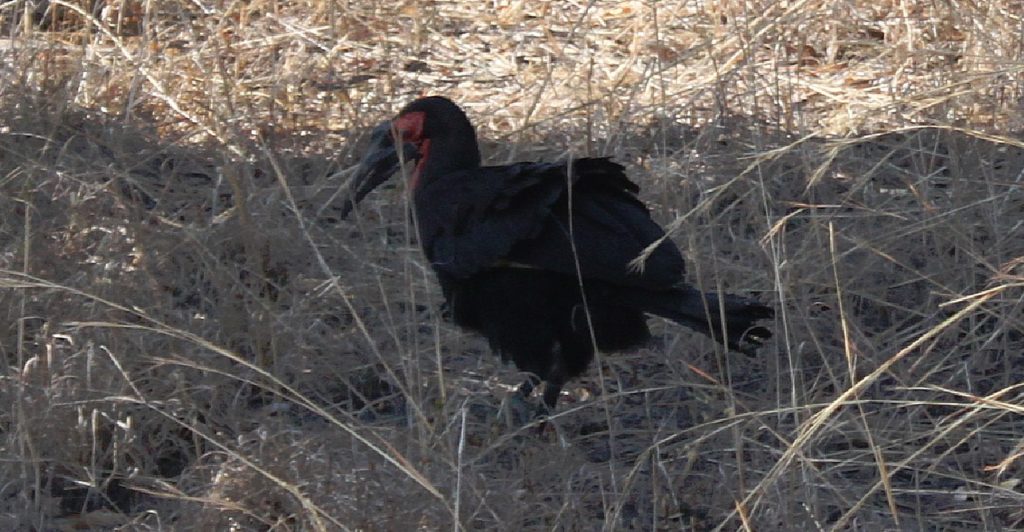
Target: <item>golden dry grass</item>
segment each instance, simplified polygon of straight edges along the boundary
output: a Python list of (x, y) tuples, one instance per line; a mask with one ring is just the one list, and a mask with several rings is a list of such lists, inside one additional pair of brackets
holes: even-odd
[[(1024, 527), (1024, 121), (1024, 9), (1012, 2), (819, 1), (592, 2), (46, 1), (0, 2), (0, 352), (5, 362), (0, 391), (0, 525), (3, 530), (137, 529), (501, 529), (1000, 530)], [(610, 154), (623, 162), (688, 259), (693, 283), (754, 294), (777, 305), (776, 339), (754, 357), (731, 354), (673, 325), (657, 324), (657, 342), (638, 352), (607, 355), (571, 391), (545, 437), (522, 425), (507, 390), (522, 377), (499, 363), (481, 340), (456, 329), (441, 317), (439, 292), (411, 233), (401, 185), (374, 193), (353, 221), (336, 220), (337, 196), (369, 128), (420, 94), (445, 94), (463, 105), (477, 124), (488, 162)]]

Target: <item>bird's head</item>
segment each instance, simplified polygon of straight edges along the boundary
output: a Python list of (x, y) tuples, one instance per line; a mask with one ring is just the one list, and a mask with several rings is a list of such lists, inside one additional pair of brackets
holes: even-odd
[[(386, 121), (376, 126), (371, 135), (371, 143), (358, 168), (348, 184), (348, 195), (342, 208), (343, 219), (359, 201), (398, 171), (401, 165), (409, 161), (418, 161), (410, 179), (410, 189), (415, 190), (424, 179), (452, 172), (480, 166), (480, 156), (474, 129), (465, 113), (458, 105), (444, 97), (434, 96), (418, 99), (406, 106), (394, 119)], [(402, 147), (401, 153), (395, 145), (400, 143)]]

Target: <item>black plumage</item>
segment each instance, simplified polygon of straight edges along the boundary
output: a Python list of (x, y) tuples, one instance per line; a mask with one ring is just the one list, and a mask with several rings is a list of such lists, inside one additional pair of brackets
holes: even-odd
[[(418, 99), (374, 132), (374, 145), (353, 180), (344, 212), (396, 171), (400, 159), (417, 160), (409, 182), (420, 243), (440, 283), (455, 323), (486, 336), (493, 350), (534, 376), (521, 387), (527, 395), (538, 381), (545, 381), (544, 406), (553, 410), (563, 384), (587, 370), (596, 348), (607, 352), (637, 347), (649, 338), (647, 315), (661, 316), (701, 332), (736, 350), (750, 350), (772, 335), (756, 321), (774, 316), (771, 307), (734, 295), (703, 294), (684, 283), (685, 266), (681, 254), (637, 197), (640, 188), (628, 179), (622, 166), (606, 158), (583, 158), (561, 163), (522, 163), (482, 168), (475, 132), (463, 110), (442, 96)], [(401, 159), (389, 132), (401, 139)], [(662, 238), (639, 264), (634, 260)]]

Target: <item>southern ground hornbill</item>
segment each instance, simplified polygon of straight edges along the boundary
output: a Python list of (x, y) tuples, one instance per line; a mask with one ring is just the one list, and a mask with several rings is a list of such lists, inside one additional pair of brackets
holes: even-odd
[[(649, 338), (647, 315), (661, 316), (708, 335), (734, 349), (747, 352), (772, 335), (754, 322), (773, 317), (773, 308), (733, 295), (700, 292), (684, 283), (684, 259), (636, 195), (640, 188), (626, 177), (622, 166), (606, 158), (583, 158), (555, 163), (527, 162), (483, 168), (474, 129), (463, 110), (445, 97), (426, 97), (410, 103), (396, 117), (373, 130), (372, 145), (349, 184), (343, 217), (368, 193), (395, 173), (403, 161), (416, 161), (409, 183), (420, 243), (437, 276), (455, 323), (486, 336), (493, 350), (532, 376), (519, 388), (527, 397), (541, 380), (545, 382), (543, 405), (552, 412), (564, 383), (585, 371), (597, 348), (608, 352), (639, 346)], [(655, 242), (645, 261), (635, 260)]]

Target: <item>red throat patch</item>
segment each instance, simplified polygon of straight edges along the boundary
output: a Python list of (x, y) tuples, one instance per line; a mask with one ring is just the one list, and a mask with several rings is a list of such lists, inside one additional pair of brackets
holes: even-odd
[(409, 182), (410, 189), (415, 190), (418, 185), (423, 168), (428, 156), (430, 143), (429, 139), (423, 139), (423, 129), (425, 118), (425, 113), (417, 111), (404, 114), (395, 119), (393, 126), (395, 130), (399, 133), (402, 142), (411, 142), (416, 144), (419, 155), (419, 160), (414, 170)]
[(418, 146), (419, 156), (420, 157), (414, 170), (409, 182), (409, 188), (414, 191), (418, 186), (426, 162), (429, 156), (430, 142), (429, 138), (420, 142)]

